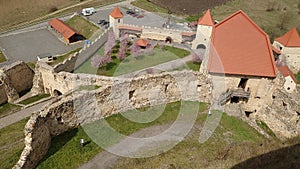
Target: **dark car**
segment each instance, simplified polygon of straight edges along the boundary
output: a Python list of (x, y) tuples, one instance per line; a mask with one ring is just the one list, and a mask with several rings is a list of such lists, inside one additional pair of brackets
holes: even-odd
[(107, 21), (104, 20), (99, 20), (97, 23), (101, 25), (104, 25), (102, 24)]

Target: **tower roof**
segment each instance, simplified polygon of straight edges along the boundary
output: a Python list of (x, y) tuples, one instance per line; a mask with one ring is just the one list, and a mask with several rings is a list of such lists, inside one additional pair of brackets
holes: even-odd
[(212, 34), (211, 46), (210, 50), (211, 50), (209, 58), (208, 67), (209, 72), (214, 73), (220, 73), (236, 75), (256, 76), (263, 77), (276, 77), (277, 71), (268, 35), (255, 24), (244, 12), (240, 10), (233, 14), (214, 26)]
[(123, 15), (119, 8), (119, 7), (116, 6), (110, 14), (110, 16), (111, 16), (116, 19), (117, 18), (123, 18)]
[(295, 83), (297, 84), (297, 80), (293, 73), (292, 72), (289, 68), (288, 66), (279, 66), (278, 69), (284, 77), (290, 76)]
[(300, 47), (300, 38), (298, 33), (295, 27), (293, 28), (285, 34), (284, 35), (280, 37), (275, 39), (275, 41), (276, 41), (287, 47)]
[(200, 25), (213, 26), (214, 24), (214, 22), (211, 16), (209, 8), (204, 15), (203, 17), (198, 20), (198, 25)]

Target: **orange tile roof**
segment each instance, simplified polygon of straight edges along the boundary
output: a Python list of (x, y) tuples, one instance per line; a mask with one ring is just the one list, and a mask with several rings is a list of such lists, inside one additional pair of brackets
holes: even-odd
[(121, 25), (117, 28), (122, 29), (131, 30), (138, 31), (142, 31), (142, 28), (129, 26), (125, 25)]
[(242, 11), (238, 11), (214, 26), (212, 34), (211, 42), (210, 55), (208, 64), (208, 68), (209, 72), (214, 73), (221, 73), (237, 75), (255, 76), (266, 77), (276, 77), (277, 71), (268, 35), (262, 30)]
[(110, 16), (111, 16), (116, 19), (117, 18), (123, 18), (123, 15), (119, 8), (116, 6), (110, 14)]
[(207, 10), (203, 17), (198, 20), (198, 25), (200, 25), (213, 26), (214, 24), (214, 22), (211, 16), (210, 11), (211, 10)]
[(280, 55), (281, 53), (281, 51), (276, 48), (273, 46), (272, 45), (272, 50), (276, 53)]
[(275, 41), (279, 42), (280, 43), (285, 46), (290, 47), (300, 47), (300, 38), (298, 33), (295, 27), (293, 28), (285, 34), (284, 35), (280, 37), (275, 39)]
[(148, 45), (149, 41), (144, 39), (139, 39), (134, 42), (134, 43), (139, 46), (146, 47)]
[(184, 36), (192, 36), (196, 34), (195, 32), (182, 32), (181, 35)]
[(288, 66), (281, 66), (277, 67), (278, 69), (284, 77), (290, 76), (297, 85), (297, 80), (293, 73), (292, 72), (289, 68)]
[(57, 18), (54, 18), (52, 19), (48, 22), (51, 27), (52, 25), (52, 27), (66, 38), (68, 39), (69, 38), (75, 34), (79, 34), (78, 32), (66, 24), (62, 21)]

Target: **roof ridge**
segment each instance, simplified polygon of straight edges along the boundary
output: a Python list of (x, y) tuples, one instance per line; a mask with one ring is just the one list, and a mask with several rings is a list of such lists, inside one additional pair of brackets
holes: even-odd
[(198, 20), (198, 25), (202, 25), (213, 26), (214, 24), (213, 18), (211, 16), (210, 9), (208, 9), (204, 15), (200, 18)]

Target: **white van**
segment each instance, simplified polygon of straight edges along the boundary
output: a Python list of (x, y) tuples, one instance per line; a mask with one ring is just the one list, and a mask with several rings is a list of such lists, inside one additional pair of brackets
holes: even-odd
[(93, 8), (86, 8), (82, 9), (82, 12), (81, 12), (84, 16), (88, 16), (91, 15), (96, 12), (95, 9), (96, 8), (91, 7)]

